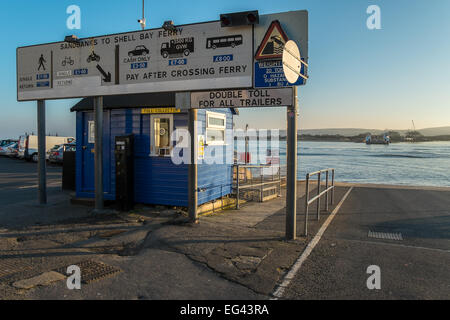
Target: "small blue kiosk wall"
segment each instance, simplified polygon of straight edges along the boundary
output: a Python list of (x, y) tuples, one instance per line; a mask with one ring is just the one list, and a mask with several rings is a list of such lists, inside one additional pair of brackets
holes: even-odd
[[(141, 108), (126, 108), (122, 109), (104, 110), (103, 154), (104, 164), (104, 199), (109, 200), (115, 200), (115, 169), (114, 148), (115, 136), (134, 134), (135, 174), (135, 202), (139, 203), (184, 206), (188, 206), (188, 166), (184, 164), (175, 165), (169, 157), (150, 157), (150, 114), (141, 114)], [(233, 148), (229, 146), (208, 146), (208, 153), (222, 151), (223, 159), (222, 164), (198, 164), (198, 171), (198, 205), (230, 194), (232, 190), (232, 164), (226, 164), (226, 157), (232, 159)], [(77, 122), (77, 166), (76, 193), (79, 198), (94, 198), (94, 146), (88, 142), (88, 122), (93, 120), (93, 111), (78, 111), (76, 116)], [(179, 127), (188, 127), (188, 113), (175, 113), (173, 117), (175, 130)], [(197, 116), (198, 124), (198, 134), (206, 135), (206, 110), (198, 110)], [(228, 109), (215, 109), (214, 112), (226, 113), (227, 117), (227, 129), (232, 129), (232, 112)]]

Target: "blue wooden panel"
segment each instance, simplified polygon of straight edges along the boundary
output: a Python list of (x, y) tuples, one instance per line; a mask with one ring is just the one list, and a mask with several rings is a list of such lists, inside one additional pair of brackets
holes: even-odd
[[(115, 109), (108, 112), (105, 123), (107, 136), (104, 140), (105, 156), (107, 163), (105, 167), (105, 173), (108, 177), (105, 198), (113, 200), (115, 196), (115, 168), (114, 149), (115, 137), (127, 134), (134, 134), (135, 144), (135, 201), (140, 203), (184, 206), (188, 206), (188, 166), (184, 164), (175, 166), (170, 157), (150, 157), (150, 114), (140, 114), (141, 108), (135, 109)], [(198, 198), (199, 204), (201, 204), (231, 193), (231, 184), (232, 180), (230, 164), (198, 164), (198, 187), (205, 191), (199, 192)], [(77, 112), (77, 159), (81, 149), (82, 137), (88, 128), (82, 125), (83, 119), (83, 112)], [(174, 114), (174, 129), (188, 126), (188, 113)], [(198, 134), (206, 134), (206, 110), (198, 110)], [(93, 197), (94, 193), (84, 192), (79, 187), (78, 178), (84, 170), (83, 165), (77, 161), (77, 196), (86, 197)], [(227, 114), (227, 128), (232, 128), (232, 113), (227, 109), (217, 109), (213, 112), (223, 112)], [(233, 152), (233, 148), (225, 148), (225, 146), (214, 146), (214, 148), (222, 148), (224, 160), (227, 153)]]
[[(95, 148), (93, 143), (88, 143), (88, 121), (93, 121), (93, 112), (77, 112), (76, 137), (77, 150), (76, 157), (76, 168), (77, 172), (76, 185), (76, 191), (77, 195), (83, 193), (94, 193), (94, 155), (91, 151)], [(109, 111), (105, 110), (103, 116), (103, 170), (104, 168), (103, 183), (105, 194), (109, 194), (111, 190), (110, 171), (111, 169), (109, 155), (110, 133), (110, 120)]]

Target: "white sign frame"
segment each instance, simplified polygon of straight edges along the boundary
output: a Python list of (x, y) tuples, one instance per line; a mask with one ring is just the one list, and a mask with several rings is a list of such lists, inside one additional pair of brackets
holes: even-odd
[[(176, 26), (177, 32), (169, 32), (159, 28), (80, 39), (80, 45), (70, 44), (66, 42), (60, 42), (17, 48), (16, 54), (17, 62), (17, 101), (76, 98), (111, 95), (157, 92), (177, 92), (182, 91), (252, 87), (253, 79), (253, 29), (251, 25), (231, 28), (222, 28), (219, 21)], [(213, 42), (219, 37), (225, 45), (216, 46)], [(145, 47), (144, 51), (137, 50), (142, 43)]]

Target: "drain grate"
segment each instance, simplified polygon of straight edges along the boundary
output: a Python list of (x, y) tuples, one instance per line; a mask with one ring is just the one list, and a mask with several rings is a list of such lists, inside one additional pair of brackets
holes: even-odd
[(368, 237), (371, 238), (383, 239), (390, 240), (395, 240), (399, 241), (403, 240), (402, 235), (401, 233), (392, 233), (382, 232), (378, 232), (370, 231), (369, 229)]
[[(88, 284), (95, 281), (100, 280), (104, 278), (112, 276), (122, 271), (121, 269), (105, 264), (101, 262), (97, 262), (92, 260), (85, 260), (78, 263), (73, 263), (80, 268), (81, 272), (81, 283)], [(66, 275), (67, 268), (68, 266), (56, 269), (55, 271)]]
[(18, 259), (6, 259), (4, 260), (0, 260), (0, 279), (8, 276), (22, 271), (29, 270), (32, 268), (32, 265), (28, 263), (21, 261)]

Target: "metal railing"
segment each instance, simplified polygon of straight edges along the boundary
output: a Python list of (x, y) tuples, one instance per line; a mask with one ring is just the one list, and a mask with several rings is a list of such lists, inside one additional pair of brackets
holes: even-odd
[[(319, 221), (320, 217), (320, 201), (322, 196), (325, 195), (325, 210), (328, 211), (329, 199), (328, 195), (331, 190), (331, 199), (330, 203), (333, 204), (334, 198), (334, 193), (335, 185), (334, 187), (335, 170), (333, 167), (328, 169), (321, 170), (314, 172), (306, 174), (306, 183), (305, 206), (305, 212), (304, 231), (305, 237), (307, 234), (308, 213), (309, 205), (316, 201), (317, 201), (317, 205), (316, 209), (317, 211), (316, 216), (316, 220)], [(311, 199), (309, 199), (309, 184), (310, 178), (315, 175), (318, 175), (317, 182), (317, 194)], [(322, 173), (326, 173), (326, 177), (325, 190), (321, 191), (321, 181)], [(331, 172), (331, 186), (329, 186), (329, 172)]]
[(242, 191), (255, 192), (259, 194), (259, 198), (261, 202), (264, 200), (264, 191), (275, 191), (281, 197), (281, 191), (282, 183), (285, 177), (282, 173), (284, 167), (280, 165), (257, 165), (235, 164), (233, 170), (233, 175), (235, 174), (233, 189), (234, 188), (236, 192), (236, 209), (239, 209), (240, 192)]

